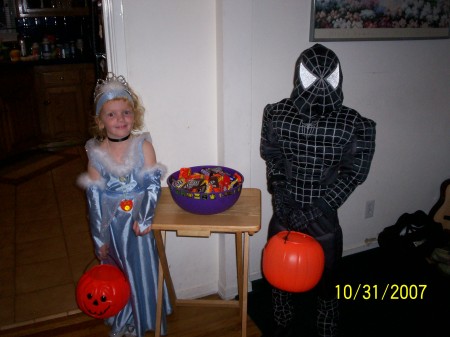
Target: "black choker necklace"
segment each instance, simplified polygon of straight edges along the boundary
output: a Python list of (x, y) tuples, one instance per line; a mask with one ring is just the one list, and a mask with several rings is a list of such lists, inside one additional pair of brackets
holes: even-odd
[(109, 141), (114, 142), (122, 142), (127, 140), (127, 138), (128, 140), (131, 134), (130, 134), (124, 137), (119, 139), (115, 139), (113, 138), (107, 137)]

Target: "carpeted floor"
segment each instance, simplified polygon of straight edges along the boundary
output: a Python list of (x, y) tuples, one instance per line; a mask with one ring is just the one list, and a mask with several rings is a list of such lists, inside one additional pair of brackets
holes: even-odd
[[(364, 252), (344, 257), (339, 285), (341, 293), (340, 308), (341, 319), (340, 324), (341, 336), (350, 337), (377, 337), (381, 336), (410, 337), (434, 337), (447, 336), (450, 330), (450, 276), (442, 273), (424, 258), (402, 257), (395, 258), (386, 254), (378, 247)], [(270, 287), (265, 280), (261, 279), (253, 282), (252, 287), (248, 300), (248, 311), (249, 315), (263, 333), (264, 337), (270, 337), (272, 320)], [(314, 337), (315, 311), (315, 294), (313, 290), (307, 293), (296, 294), (295, 300), (296, 312), (294, 337)], [(370, 291), (364, 294), (363, 289)]]

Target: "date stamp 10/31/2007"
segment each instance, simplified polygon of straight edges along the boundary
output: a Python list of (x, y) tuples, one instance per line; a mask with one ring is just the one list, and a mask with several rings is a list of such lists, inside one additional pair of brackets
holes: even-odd
[(348, 300), (359, 300), (357, 299), (368, 300), (423, 300), (426, 292), (427, 285), (423, 284), (387, 284), (382, 286), (376, 285), (364, 284), (360, 284), (354, 285), (348, 284), (340, 285), (336, 285), (337, 294), (337, 299)]

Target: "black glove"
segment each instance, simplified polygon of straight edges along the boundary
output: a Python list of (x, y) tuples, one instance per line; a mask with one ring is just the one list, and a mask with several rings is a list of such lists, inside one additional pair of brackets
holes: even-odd
[(318, 207), (311, 205), (307, 205), (303, 208), (296, 202), (289, 197), (287, 192), (285, 182), (277, 182), (272, 185), (273, 195), (273, 203), (274, 213), (289, 230), (300, 231), (304, 230), (310, 222), (311, 222), (322, 216), (322, 212)]
[(286, 188), (284, 183), (278, 182), (280, 183), (277, 183), (273, 184), (272, 188), (273, 194), (273, 207), (275, 215), (280, 219), (282, 223), (287, 224), (287, 220), (288, 212), (287, 206), (285, 202)]
[(308, 225), (310, 223), (318, 218), (322, 215), (322, 211), (317, 207), (310, 205), (304, 206), (306, 207), (301, 208), (297, 205), (295, 203), (291, 203), (288, 208), (288, 212), (287, 223), (289, 229), (296, 231), (303, 231)]

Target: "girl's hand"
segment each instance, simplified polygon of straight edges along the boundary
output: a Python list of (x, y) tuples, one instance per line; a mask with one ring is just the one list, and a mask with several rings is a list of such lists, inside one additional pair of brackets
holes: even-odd
[(139, 225), (137, 221), (135, 221), (133, 225), (133, 231), (134, 231), (136, 236), (143, 236), (147, 234), (151, 231), (151, 226), (150, 226), (143, 231), (140, 230)]
[(104, 260), (108, 258), (109, 248), (110, 247), (106, 244), (105, 243), (98, 251), (98, 257), (100, 260)]

